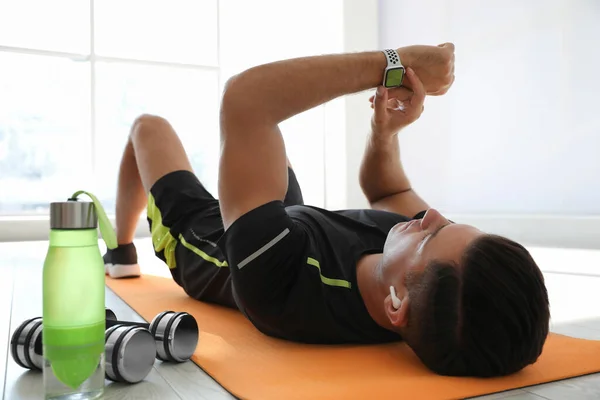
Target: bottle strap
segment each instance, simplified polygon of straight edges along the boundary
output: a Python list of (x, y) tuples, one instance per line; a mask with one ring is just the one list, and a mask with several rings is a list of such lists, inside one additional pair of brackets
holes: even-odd
[(98, 218), (99, 226), (100, 231), (103, 239), (108, 249), (115, 249), (118, 245), (116, 235), (113, 228), (111, 223), (106, 214), (99, 200), (92, 194), (86, 191), (81, 190), (74, 193), (69, 200), (77, 200), (78, 195), (84, 194), (88, 196), (92, 201), (95, 207)]

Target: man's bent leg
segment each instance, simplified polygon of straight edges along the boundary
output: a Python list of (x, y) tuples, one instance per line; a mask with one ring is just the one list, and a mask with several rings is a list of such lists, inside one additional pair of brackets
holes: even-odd
[(146, 193), (149, 193), (153, 185), (162, 177), (172, 172), (183, 170), (193, 172), (192, 168), (181, 141), (168, 121), (158, 116), (144, 115), (136, 119), (132, 130), (130, 139), (133, 145), (136, 160), (142, 184)]
[(132, 243), (140, 216), (147, 203), (147, 194), (154, 183), (161, 177), (170, 172), (177, 170), (192, 170), (180, 140), (168, 122), (158, 116), (144, 115), (136, 119), (132, 127), (124, 150), (119, 172), (116, 207), (116, 231), (119, 247), (105, 256), (106, 271), (113, 277), (139, 276), (140, 272), (135, 248)]
[(180, 140), (169, 123), (160, 117), (146, 115), (138, 118), (133, 126), (122, 164), (119, 181), (117, 230), (124, 228), (120, 235), (126, 243), (118, 248), (131, 248), (135, 252), (132, 242), (136, 226), (145, 203), (155, 255), (169, 267), (174, 280), (193, 298), (235, 308), (229, 269), (221, 251), (216, 244), (224, 232), (218, 202), (204, 187), (195, 175)]
[(146, 195), (150, 190), (151, 186), (161, 177), (175, 170), (192, 170), (184, 149), (178, 137), (168, 122), (158, 116), (144, 115), (137, 118), (132, 127), (122, 158), (119, 172), (116, 209), (117, 240), (119, 244), (127, 244), (133, 241), (136, 228), (140, 216), (147, 203)]
[(287, 207), (297, 205), (304, 205), (304, 201), (301, 189), (296, 176), (289, 159), (287, 159), (288, 175), (288, 186), (286, 194), (284, 200), (284, 205)]

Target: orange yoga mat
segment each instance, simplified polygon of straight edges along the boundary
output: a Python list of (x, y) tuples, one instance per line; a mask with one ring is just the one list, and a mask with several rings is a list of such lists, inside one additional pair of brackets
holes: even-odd
[(444, 377), (433, 374), (423, 366), (409, 348), (403, 344), (364, 346), (322, 346), (297, 344), (267, 337), (258, 332), (239, 312), (199, 302), (190, 298), (170, 279), (144, 275), (140, 279), (106, 280), (107, 285), (120, 297), (148, 321), (160, 312), (167, 310), (188, 312), (196, 317), (201, 333), (193, 361), (236, 397), (249, 400), (338, 399), (388, 399), (395, 398), (424, 400), (433, 399), (457, 399), (503, 391), (593, 373), (600, 371), (600, 341), (591, 341), (553, 334), (549, 338), (542, 355), (537, 363), (510, 377), (486, 379)]

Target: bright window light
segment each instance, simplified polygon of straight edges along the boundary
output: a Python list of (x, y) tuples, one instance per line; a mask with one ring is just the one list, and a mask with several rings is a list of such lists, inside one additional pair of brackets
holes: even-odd
[[(216, 196), (219, 152), (218, 112), (223, 85), (230, 76), (257, 64), (287, 58), (343, 51), (343, 0), (293, 2), (270, 0), (241, 1), (235, 0), (5, 0), (0, 3), (0, 216), (48, 215), (49, 202), (64, 200), (76, 190), (85, 189), (96, 193), (110, 214), (114, 213), (118, 167), (130, 126), (138, 115), (145, 113), (156, 114), (167, 118), (181, 137), (195, 171), (207, 188)], [(325, 129), (336, 117), (323, 106), (283, 122), (282, 127), (288, 153), (303, 189), (305, 202), (325, 207)]]

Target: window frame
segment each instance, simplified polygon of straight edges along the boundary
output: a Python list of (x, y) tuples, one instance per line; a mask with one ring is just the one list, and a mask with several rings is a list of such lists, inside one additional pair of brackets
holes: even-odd
[[(368, 93), (359, 95), (326, 104), (324, 122), (326, 135), (324, 135), (324, 165), (323, 170), (324, 178), (323, 203), (325, 208), (334, 209), (362, 206), (366, 203), (358, 185), (358, 170), (370, 119), (370, 108), (364, 106)], [(89, 62), (91, 87), (90, 94), (91, 115), (90, 120), (91, 166), (95, 170), (96, 161), (93, 147), (96, 134), (96, 77), (95, 73), (96, 62), (114, 62), (216, 71), (219, 75), (219, 88), (223, 86), (220, 65), (203, 65), (102, 56), (96, 54), (94, 46), (94, 0), (90, 0), (90, 54), (85, 54), (7, 46), (0, 46), (0, 52), (16, 53), (66, 58), (75, 61)], [(338, 26), (342, 30), (340, 47), (345, 52), (364, 51), (376, 49), (379, 45), (378, 0), (339, 0), (344, 13)], [(32, 241), (47, 240), (49, 231), (49, 215), (15, 215), (0, 215), (0, 242)], [(136, 232), (136, 237), (149, 237), (149, 232), (146, 218), (143, 214), (139, 221)], [(220, 51), (219, 28), (217, 34), (217, 55)], [(109, 215), (111, 222), (115, 224), (114, 215)], [(220, 18), (219, 11), (221, 7), (217, 6), (217, 18)]]

